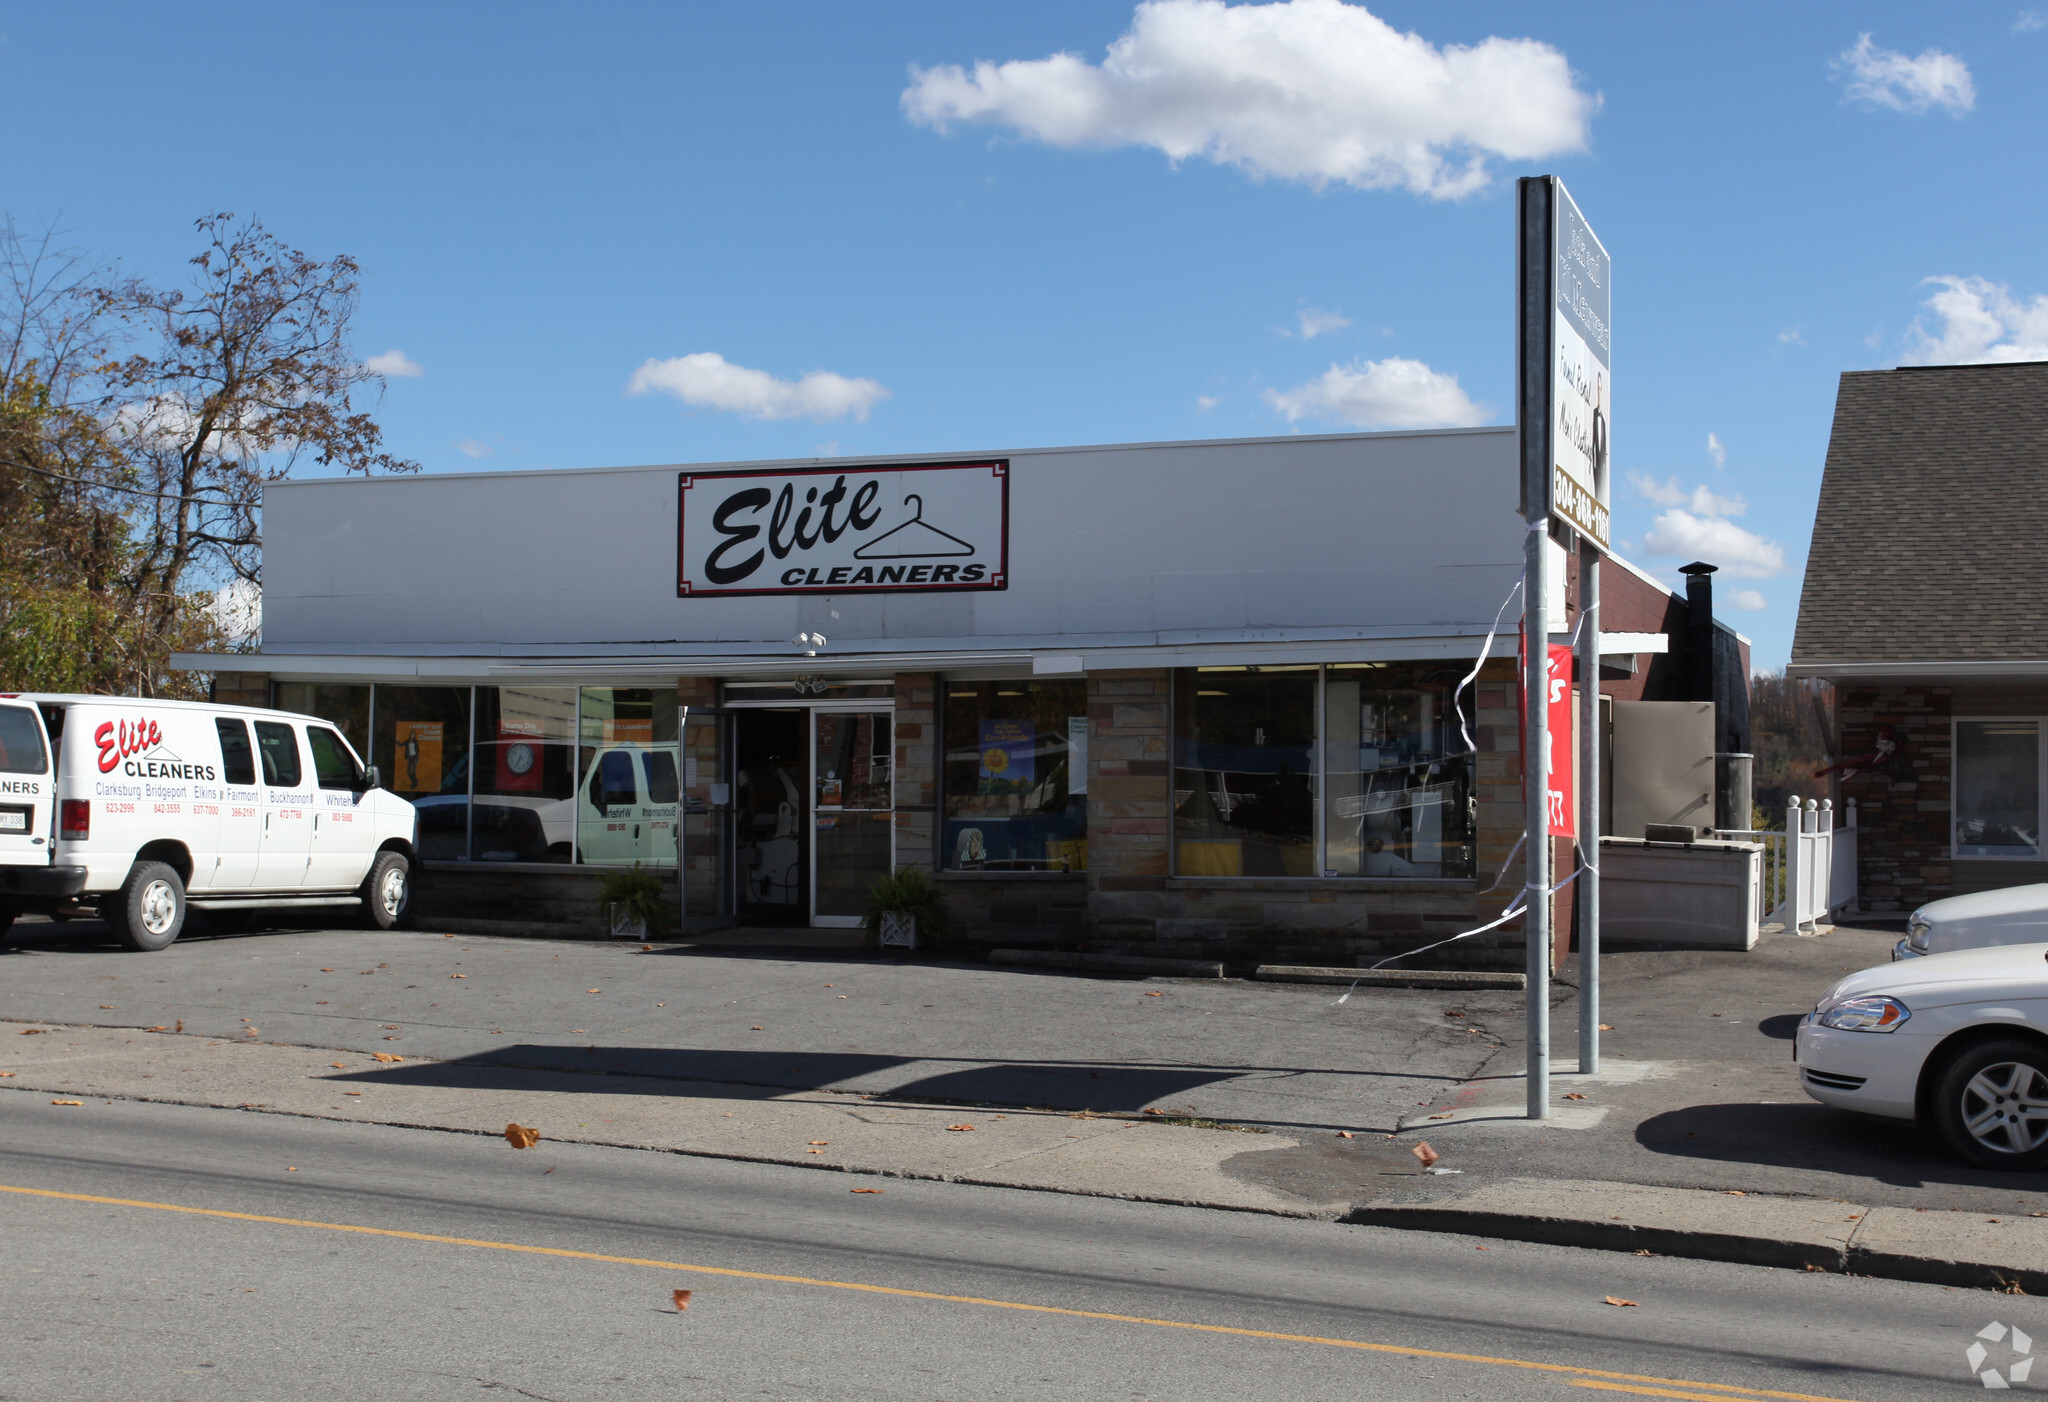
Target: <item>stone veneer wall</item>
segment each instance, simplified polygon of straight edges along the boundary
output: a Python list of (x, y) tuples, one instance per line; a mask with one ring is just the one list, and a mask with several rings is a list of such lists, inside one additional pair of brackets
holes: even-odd
[(895, 778), (895, 860), (897, 867), (913, 866), (932, 871), (936, 849), (939, 756), (938, 751), (937, 676), (932, 673), (897, 673), (895, 680), (896, 769)]
[(1890, 726), (1899, 742), (1899, 752), (1881, 769), (1860, 772), (1842, 782), (1842, 797), (1857, 800), (1859, 908), (1869, 912), (1905, 911), (1954, 893), (1954, 874), (1949, 857), (1952, 765), (1951, 688), (1935, 686), (1849, 686), (1838, 691), (1839, 755), (1851, 757), (1875, 753), (1879, 732)]
[(216, 674), (212, 687), (211, 698), (216, 704), (261, 707), (270, 707), (270, 675), (263, 672), (222, 672)]

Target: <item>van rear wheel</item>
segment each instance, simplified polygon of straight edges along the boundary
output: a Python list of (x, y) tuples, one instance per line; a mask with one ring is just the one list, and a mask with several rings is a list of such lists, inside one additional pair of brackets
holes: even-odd
[(390, 851), (379, 853), (361, 890), (367, 923), (373, 928), (389, 930), (398, 926), (407, 918), (410, 902), (410, 864), (402, 853)]
[(162, 862), (142, 861), (135, 864), (114, 897), (102, 910), (126, 947), (143, 953), (163, 950), (178, 938), (187, 915), (185, 890), (177, 871)]

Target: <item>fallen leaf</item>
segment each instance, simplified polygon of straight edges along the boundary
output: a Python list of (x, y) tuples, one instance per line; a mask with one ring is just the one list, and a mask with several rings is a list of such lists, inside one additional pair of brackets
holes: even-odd
[[(402, 1037), (395, 1035), (387, 1035), (382, 1039), (389, 1041), (402, 1040)], [(253, 1028), (251, 1034), (253, 1036)]]
[(1741, 1190), (1727, 1190), (1726, 1195), (1741, 1196), (1745, 1196), (1749, 1194)]
[(318, 971), (323, 972), (334, 972), (334, 969), (330, 968), (322, 968)]
[(758, 1031), (765, 1029), (760, 1025), (752, 1025), (750, 1029)]
[(588, 1035), (585, 1029), (570, 1029), (570, 1035)]
[(1639, 1307), (1639, 1302), (1610, 1295), (1603, 1297), (1606, 1304), (1617, 1307)]
[(347, 1091), (342, 1093), (347, 1096), (361, 1096), (363, 1093), (359, 1091)]
[(1485, 1246), (1479, 1246), (1474, 1249), (1481, 1251), (1486, 1251), (1491, 1249)]
[(1614, 1025), (1603, 1023), (1598, 1024), (1598, 1030), (1607, 1031), (1615, 1030)]
[(1164, 995), (1162, 991), (1147, 991), (1143, 996), (1158, 997), (1163, 997)]
[(956, 1132), (973, 1131), (976, 1127), (971, 1124), (964, 1124), (957, 1124), (946, 1126), (949, 1131)]
[(1804, 1263), (1804, 1269), (1808, 1272), (1822, 1272), (1824, 1268), (1812, 1262)]
[(1164, 1111), (1154, 1108), (1148, 1108), (1142, 1109), (1141, 1114), (1148, 1116), (1159, 1116), (1164, 1114)]
[(286, 1170), (288, 1172), (295, 1172), (299, 1170), (294, 1166), (288, 1166)]
[(827, 984), (822, 987), (828, 988), (832, 988), (836, 986), (835, 984)]
[(346, 1065), (342, 1063), (330, 1063), (330, 1066), (336, 1069), (348, 1069)]
[(251, 1026), (246, 1028), (244, 1033), (245, 1037), (255, 1037), (259, 1035), (259, 1030), (255, 1027)]
[(1588, 1098), (1585, 1094), (1573, 1092), (1565, 1094), (1563, 1098), (1567, 1100), (1584, 1100)]
[(650, 944), (642, 945), (642, 952), (651, 952), (654, 947)]
[(82, 1106), (83, 1102), (75, 1099), (55, 1099), (50, 1102), (52, 1105), (65, 1106)]
[(452, 979), (466, 979), (468, 975), (460, 973), (453, 973), (448, 976)]
[(373, 1060), (382, 1063), (398, 1063), (404, 1060), (402, 1056), (382, 1052), (371, 1054)]
[(885, 1190), (877, 1188), (857, 1188), (849, 1191), (856, 1194), (882, 1194)]
[(530, 1149), (538, 1143), (540, 1135), (537, 1129), (520, 1125), (515, 1122), (507, 1124), (503, 1132), (506, 1140), (516, 1149)]
[(176, 1021), (174, 1031), (181, 1034), (183, 1030), (183, 1024), (181, 1019)]
[(592, 994), (600, 993), (602, 990), (594, 988), (585, 991)]
[(687, 1309), (692, 1297), (692, 1291), (687, 1289), (675, 1289), (672, 1293), (674, 1308), (679, 1312)]
[(22, 1031), (19, 1035), (44, 1035), (47, 1030), (38, 1028), (30, 1028)]
[(849, 995), (836, 995), (839, 1000), (845, 1000)]
[(1344, 1131), (1337, 1131), (1337, 1137), (1349, 1139), (1356, 1137), (1352, 1132)]
[(808, 1141), (811, 1146), (827, 1146), (830, 1141)]
[(821, 1154), (825, 1151), (821, 1149), (812, 1148), (805, 1151), (809, 1154)]
[(7, 1072), (0, 1072), (0, 1078), (11, 1078), (18, 1074), (7, 1070)]
[(168, 1030), (164, 1025), (156, 1025), (144, 1030), (151, 1032), (162, 1032)]
[(99, 1005), (99, 1010), (116, 1010), (114, 1005)]
[(1655, 1253), (1647, 1249), (1639, 1249), (1631, 1254), (1644, 1257), (1652, 1257)]
[(452, 939), (456, 937), (453, 933), (443, 934), (443, 939)]
[(1434, 1166), (1442, 1156), (1426, 1141), (1420, 1141), (1412, 1147), (1411, 1152), (1421, 1163), (1426, 1168)]

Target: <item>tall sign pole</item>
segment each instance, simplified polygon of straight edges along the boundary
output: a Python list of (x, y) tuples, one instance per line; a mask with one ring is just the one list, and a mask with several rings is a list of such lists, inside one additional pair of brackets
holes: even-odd
[[(1598, 810), (1597, 720), (1598, 658), (1597, 612), (1582, 623), (1580, 736), (1592, 763), (1578, 765), (1579, 793), (1573, 802), (1569, 651), (1550, 645), (1552, 610), (1562, 616), (1563, 599), (1552, 600), (1546, 558), (1553, 529), (1583, 539), (1594, 593), (1581, 604), (1597, 600), (1598, 558), (1609, 542), (1607, 442), (1611, 412), (1610, 264), (1607, 253), (1557, 177), (1541, 176), (1518, 181), (1518, 344), (1517, 391), (1522, 513), (1526, 523), (1523, 659), (1527, 997), (1527, 1114), (1534, 1119), (1549, 1117), (1549, 993), (1551, 950), (1551, 838), (1584, 835), (1597, 866), (1596, 822)], [(1581, 1065), (1598, 1061), (1584, 1037), (1597, 1034), (1597, 884), (1581, 935), (1593, 977), (1582, 977)], [(1589, 695), (1595, 724), (1584, 723)], [(1597, 872), (1579, 879), (1597, 883)]]

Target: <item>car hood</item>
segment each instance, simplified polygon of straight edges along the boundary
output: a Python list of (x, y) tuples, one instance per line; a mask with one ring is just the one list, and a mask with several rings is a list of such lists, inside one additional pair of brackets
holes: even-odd
[(1951, 922), (1985, 922), (2008, 923), (2018, 919), (2039, 923), (2048, 929), (2048, 884), (2028, 884), (1950, 897), (1931, 902), (1914, 912), (1931, 924), (1947, 924)]
[(1871, 968), (1848, 975), (1830, 988), (1822, 1000), (1823, 1005), (1856, 995), (1875, 994), (1895, 995), (1910, 1006), (1937, 1006), (1992, 997), (2013, 999), (2048, 996), (2048, 942), (1951, 951)]

